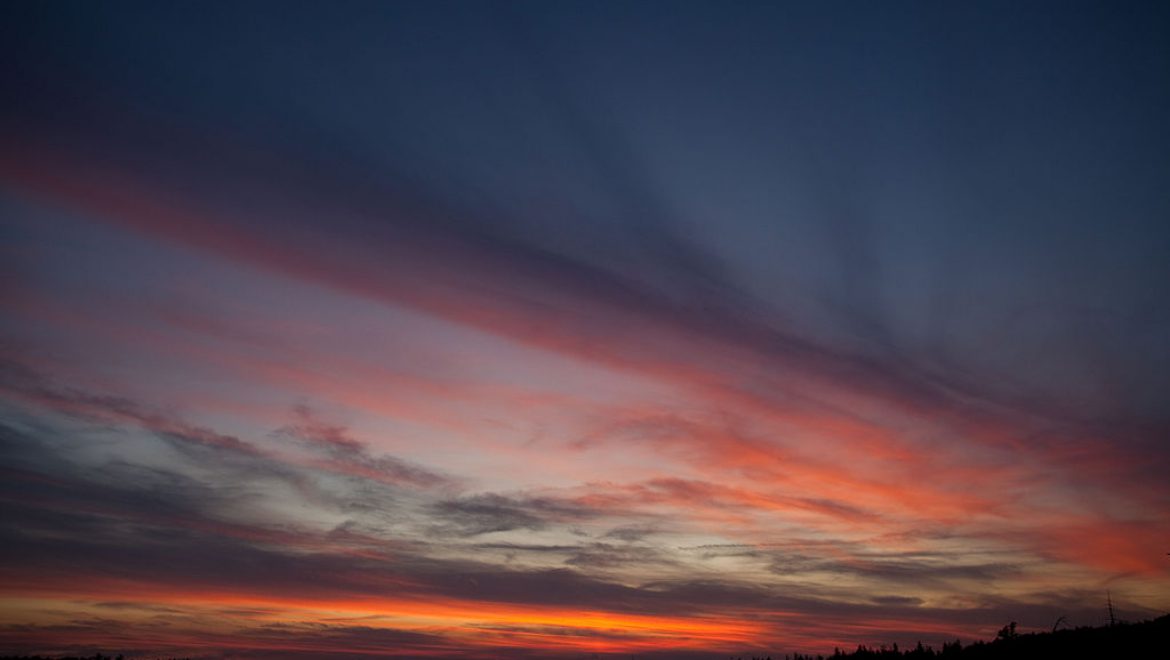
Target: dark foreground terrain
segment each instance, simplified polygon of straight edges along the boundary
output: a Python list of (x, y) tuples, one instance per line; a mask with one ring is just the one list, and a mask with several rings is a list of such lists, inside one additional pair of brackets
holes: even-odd
[(945, 644), (938, 650), (920, 644), (911, 649), (900, 649), (895, 645), (891, 647), (869, 648), (862, 646), (851, 652), (837, 650), (830, 656), (795, 655), (791, 660), (801, 660), (854, 658), (859, 660), (873, 658), (956, 658), (966, 660), (994, 659), (999, 660), (1083, 657), (1123, 660), (1170, 657), (1170, 614), (1154, 620), (1137, 623), (1123, 623), (1102, 627), (1082, 627), (1051, 632), (1018, 634), (1014, 624), (1005, 627), (992, 642), (977, 642), (964, 646), (958, 641)]

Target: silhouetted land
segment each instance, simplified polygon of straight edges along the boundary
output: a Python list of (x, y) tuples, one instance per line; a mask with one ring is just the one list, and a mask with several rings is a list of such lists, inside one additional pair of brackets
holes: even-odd
[[(1005, 627), (992, 642), (977, 642), (964, 646), (957, 640), (936, 649), (920, 644), (910, 649), (899, 649), (897, 645), (872, 648), (861, 646), (849, 653), (838, 649), (831, 655), (809, 655), (801, 654), (782, 656), (787, 660), (839, 660), (847, 658), (860, 660), (898, 658), (918, 659), (937, 658), (972, 660), (1027, 660), (1075, 657), (1109, 658), (1123, 660), (1170, 658), (1170, 614), (1154, 620), (1137, 623), (1123, 623), (1102, 627), (1082, 627), (1043, 633), (1017, 634), (1014, 623)], [(89, 656), (1, 656), (0, 660), (131, 660), (122, 656), (95, 655)], [(752, 658), (752, 660), (770, 660), (770, 658)]]
[(876, 658), (906, 658), (915, 659), (940, 658), (970, 660), (1027, 660), (1076, 657), (1113, 658), (1124, 660), (1170, 657), (1170, 614), (1154, 620), (1137, 623), (1123, 623), (1102, 627), (1082, 627), (1052, 632), (1017, 634), (1014, 623), (1002, 629), (996, 639), (990, 642), (977, 642), (964, 646), (958, 641), (946, 643), (938, 650), (920, 644), (910, 649), (899, 649), (896, 644), (890, 647), (869, 648), (862, 645), (850, 653), (837, 649), (831, 656), (807, 655), (784, 656), (792, 660), (840, 660), (846, 658), (861, 660)]

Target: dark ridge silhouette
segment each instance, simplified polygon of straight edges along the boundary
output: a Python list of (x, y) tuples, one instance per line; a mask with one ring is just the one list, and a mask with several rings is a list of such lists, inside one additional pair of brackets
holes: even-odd
[[(785, 660), (840, 660), (846, 658), (860, 660), (879, 658), (904, 658), (917, 659), (938, 658), (972, 660), (1030, 660), (1040, 658), (1091, 657), (1126, 659), (1166, 657), (1170, 650), (1170, 614), (1155, 619), (1138, 623), (1117, 623), (1101, 627), (1082, 627), (1035, 633), (1017, 633), (1015, 621), (1000, 630), (995, 640), (988, 642), (978, 641), (965, 646), (958, 640), (943, 644), (939, 651), (919, 642), (913, 649), (899, 649), (897, 645), (872, 648), (860, 645), (852, 653), (836, 649), (831, 656), (798, 654), (784, 656)], [(768, 657), (751, 660), (772, 660)]]

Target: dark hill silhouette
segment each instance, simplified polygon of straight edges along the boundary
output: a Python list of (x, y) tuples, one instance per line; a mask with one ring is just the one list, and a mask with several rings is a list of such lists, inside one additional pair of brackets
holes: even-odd
[(895, 645), (888, 647), (870, 648), (862, 646), (851, 652), (837, 650), (830, 656), (797, 655), (784, 657), (790, 660), (892, 659), (897, 658), (921, 659), (936, 658), (967, 660), (1031, 660), (1047, 658), (1089, 657), (1125, 660), (1170, 657), (1170, 614), (1153, 620), (1137, 623), (1122, 623), (1101, 627), (1081, 627), (1050, 632), (1018, 634), (1014, 622), (1003, 628), (995, 640), (988, 642), (977, 642), (964, 646), (958, 641), (946, 643), (938, 650), (919, 644), (911, 649), (900, 649)]

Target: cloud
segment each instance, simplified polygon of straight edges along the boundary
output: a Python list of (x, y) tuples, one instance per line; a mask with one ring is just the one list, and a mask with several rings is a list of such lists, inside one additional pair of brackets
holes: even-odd
[(568, 565), (592, 569), (608, 569), (615, 568), (644, 570), (648, 567), (667, 565), (681, 568), (682, 564), (671, 555), (658, 548), (647, 546), (624, 545), (618, 546), (606, 543), (594, 543), (579, 548), (564, 562)]
[[(760, 538), (759, 520), (805, 521), (789, 530), (812, 536), (872, 529), (909, 538), (933, 513), (877, 506), (858, 495), (882, 490), (803, 465), (801, 455), (701, 418), (669, 418), (642, 441), (657, 451), (679, 451), (701, 469), (700, 478), (665, 476), (630, 482), (593, 482), (532, 491), (459, 493), (460, 478), (373, 453), (346, 429), (303, 407), (274, 432), (247, 439), (195, 425), (127, 398), (59, 385), (18, 361), (3, 380), (10, 421), (6, 424), (3, 547), (6, 583), (26, 596), (76, 594), (78, 583), (90, 585), (94, 602), (145, 600), (166, 607), (173, 594), (262, 605), (284, 614), (306, 606), (327, 609), (346, 602), (361, 615), (373, 610), (432, 613), (455, 630), (401, 630), (414, 642), (440, 650), (468, 644), (468, 629), (495, 630), (501, 645), (549, 644), (560, 638), (596, 638), (619, 623), (566, 623), (585, 612), (651, 618), (629, 627), (668, 632), (674, 626), (725, 626), (693, 645), (724, 645), (735, 639), (804, 639), (820, 645), (835, 639), (882, 643), (852, 621), (883, 621), (889, 635), (953, 636), (974, 620), (999, 627), (1022, 611), (1036, 621), (1061, 609), (1047, 596), (1037, 605), (1027, 593), (997, 601), (949, 604), (943, 596), (956, 584), (1005, 585), (1035, 567), (1036, 534), (1010, 540), (1004, 557), (955, 551), (878, 550), (859, 542), (744, 543), (682, 551), (666, 543), (709, 525), (744, 519), (736, 538)], [(159, 466), (126, 445), (96, 465), (86, 465), (70, 452), (96, 431), (118, 444), (136, 434), (179, 450), (180, 461)], [(750, 463), (776, 459), (772, 480), (711, 481)], [(982, 531), (945, 527), (949, 534), (918, 534), (914, 542), (1007, 540)], [(840, 495), (829, 487), (794, 493), (786, 479), (811, 476), (856, 488)], [(741, 634), (720, 617), (759, 622), (761, 631)], [(622, 648), (640, 648), (636, 632), (608, 635)], [(817, 581), (823, 575), (855, 582), (852, 589), (829, 589)], [(518, 534), (541, 534), (549, 543), (520, 543)], [(315, 634), (309, 625), (289, 633), (292, 640)], [(502, 612), (500, 619), (478, 620), (484, 610)], [(719, 562), (736, 567), (730, 573), (709, 568)], [(221, 645), (257, 644), (246, 636)], [(289, 500), (299, 508), (294, 516), (282, 512)], [(574, 536), (570, 529), (587, 526), (590, 536)], [(349, 634), (322, 627), (320, 637)], [(905, 502), (922, 484), (907, 484)], [(789, 612), (787, 623), (772, 616)]]
[(442, 501), (435, 504), (433, 510), (437, 519), (446, 524), (439, 527), (440, 531), (466, 536), (476, 536), (489, 533), (523, 529), (535, 531), (544, 529), (551, 523), (566, 523), (596, 517), (600, 512), (572, 501), (548, 497), (515, 497), (494, 493), (486, 493)]
[(208, 428), (186, 423), (170, 415), (148, 409), (127, 398), (115, 395), (91, 393), (70, 387), (59, 387), (51, 383), (33, 368), (19, 362), (7, 360), (0, 367), (0, 391), (11, 397), (18, 397), (29, 403), (94, 423), (121, 425), (129, 424), (139, 426), (170, 442), (177, 448), (195, 450), (212, 450), (233, 455), (255, 458), (262, 454), (251, 444), (233, 436), (218, 433)]
[(878, 605), (889, 605), (903, 607), (912, 607), (922, 605), (924, 601), (920, 598), (904, 596), (876, 596), (870, 599), (874, 603)]
[[(47, 154), (33, 145), (17, 143), (23, 154), (22, 165), (8, 168), (8, 179), (26, 188), (68, 200), (113, 221), (147, 233), (210, 250), (240, 261), (378, 300), (403, 304), (533, 345), (649, 373), (695, 372), (679, 355), (693, 355), (692, 344), (711, 346), (712, 353), (773, 362), (778, 366), (815, 375), (831, 373), (838, 385), (857, 388), (930, 410), (955, 406), (960, 384), (944, 382), (896, 356), (875, 357), (838, 351), (790, 333), (764, 314), (741, 309), (732, 283), (718, 283), (721, 297), (704, 296), (698, 308), (647, 287), (629, 275), (604, 269), (578, 257), (549, 251), (486, 221), (476, 222), (474, 211), (449, 208), (442, 200), (400, 201), (354, 181), (305, 182), (284, 163), (263, 167), (267, 178), (256, 178), (256, 169), (242, 165), (231, 147), (224, 144), (225, 157), (196, 170), (198, 180), (223, 176), (211, 173), (233, 165), (247, 169), (251, 196), (267, 197), (272, 208), (259, 207), (246, 223), (173, 190), (173, 184), (129, 164), (126, 171), (96, 170), (79, 148), (71, 155)], [(327, 237), (308, 218), (276, 212), (292, 203), (285, 199), (290, 189), (307, 198), (301, 203), (312, 208), (333, 207)], [(329, 253), (311, 250), (309, 244), (323, 239), (336, 247)], [(133, 164), (143, 155), (131, 153), (125, 161)], [(976, 392), (962, 392), (962, 399), (979, 398)], [(451, 262), (465, 264), (458, 272), (447, 267)], [(339, 206), (337, 185), (347, 190)], [(272, 223), (279, 223), (282, 232), (267, 231)], [(126, 143), (103, 148), (127, 150)], [(700, 368), (692, 377), (708, 377)], [(695, 253), (690, 247), (671, 251)], [(170, 134), (168, 142), (185, 138)]]
[(394, 484), (404, 484), (417, 487), (452, 487), (456, 484), (451, 478), (392, 456), (372, 456), (365, 445), (350, 437), (345, 427), (326, 423), (318, 418), (307, 406), (299, 405), (293, 410), (297, 421), (274, 432), (279, 437), (286, 438), (312, 450), (325, 454), (329, 460), (315, 463), (317, 467), (336, 470), (348, 474), (381, 480)]
[[(304, 407), (295, 410), (296, 423), (279, 428), (274, 434), (324, 456), (307, 460), (281, 454), (254, 441), (248, 441), (187, 422), (172, 414), (156, 410), (122, 396), (90, 393), (75, 387), (61, 387), (24, 363), (10, 360), (1, 372), (0, 391), (28, 405), (116, 431), (137, 426), (200, 463), (217, 463), (235, 470), (289, 482), (306, 495), (319, 498), (330, 497), (315, 485), (312, 473), (323, 473), (407, 488), (458, 488), (455, 480), (432, 470), (389, 455), (373, 456), (364, 446), (348, 437), (343, 427), (325, 424)], [(350, 490), (350, 504), (356, 504), (360, 486)]]
[(771, 570), (779, 575), (804, 575), (821, 572), (853, 575), (908, 586), (926, 586), (941, 580), (967, 580), (987, 584), (1022, 572), (1023, 567), (1010, 563), (972, 563), (965, 552), (943, 553), (877, 553), (862, 551), (856, 551), (845, 559), (829, 559), (819, 556), (778, 552), (772, 555)]
[(622, 526), (611, 529), (604, 534), (601, 538), (610, 538), (629, 543), (640, 541), (656, 533), (655, 529), (651, 527), (639, 526)]

